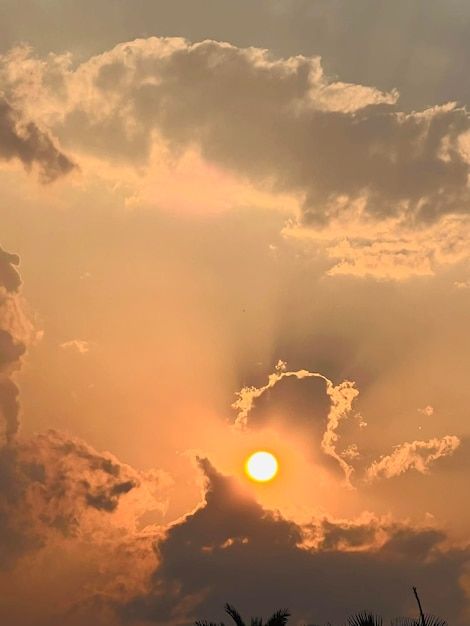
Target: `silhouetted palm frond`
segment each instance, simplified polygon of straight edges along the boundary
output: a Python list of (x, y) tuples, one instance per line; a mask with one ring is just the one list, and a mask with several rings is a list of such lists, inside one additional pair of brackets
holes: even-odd
[(439, 617), (431, 615), (426, 615), (425, 618), (425, 622), (426, 626), (448, 626), (448, 622), (444, 620)]
[(227, 614), (231, 617), (237, 626), (245, 626), (245, 624), (242, 619), (240, 615), (236, 609), (234, 607), (227, 603), (225, 606), (225, 610)]
[[(392, 622), (392, 626), (422, 626), (422, 620), (419, 618), (397, 618)], [(436, 616), (430, 615), (424, 615), (424, 620), (425, 626), (448, 626), (448, 622)]]
[(251, 621), (251, 626), (263, 626), (262, 623), (262, 619), (258, 618), (252, 618)]
[(267, 622), (265, 626), (286, 626), (287, 623), (290, 616), (290, 612), (286, 609), (282, 609), (275, 612)]
[(348, 617), (348, 626), (383, 626), (383, 621), (381, 617), (364, 611), (364, 612)]
[(197, 621), (195, 622), (195, 626), (224, 626), (224, 624), (222, 622), (218, 625), (217, 623), (213, 622), (209, 622), (205, 620), (203, 621)]

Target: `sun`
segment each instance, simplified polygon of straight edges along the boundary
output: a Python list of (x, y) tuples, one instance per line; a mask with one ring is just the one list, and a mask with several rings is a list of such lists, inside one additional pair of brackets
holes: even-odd
[(253, 480), (259, 482), (266, 482), (272, 480), (276, 475), (278, 471), (278, 462), (276, 458), (272, 453), (265, 451), (258, 451), (250, 455), (245, 464), (245, 473)]

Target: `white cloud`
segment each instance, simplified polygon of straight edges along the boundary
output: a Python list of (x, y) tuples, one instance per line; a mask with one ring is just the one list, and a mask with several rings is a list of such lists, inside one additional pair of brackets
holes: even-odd
[(460, 446), (460, 439), (455, 436), (448, 435), (440, 439), (436, 438), (425, 441), (416, 441), (403, 443), (397, 446), (391, 454), (373, 462), (367, 470), (367, 479), (371, 481), (381, 478), (393, 478), (413, 469), (423, 474), (428, 472), (431, 465), (440, 458), (452, 455), (456, 449)]
[(60, 347), (65, 350), (75, 351), (76, 352), (83, 355), (89, 352), (90, 348), (90, 344), (88, 341), (75, 339), (60, 343)]

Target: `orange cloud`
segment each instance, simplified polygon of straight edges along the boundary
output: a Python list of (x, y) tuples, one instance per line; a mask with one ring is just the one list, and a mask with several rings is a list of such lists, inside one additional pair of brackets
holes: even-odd
[(396, 446), (392, 454), (383, 457), (379, 460), (373, 462), (371, 466), (367, 469), (367, 479), (371, 481), (380, 478), (392, 478), (400, 475), (407, 471), (414, 469), (421, 473), (427, 473), (431, 465), (439, 459), (453, 454), (460, 444), (460, 439), (455, 436), (448, 435), (440, 439), (436, 438), (425, 441), (421, 441), (407, 442)]

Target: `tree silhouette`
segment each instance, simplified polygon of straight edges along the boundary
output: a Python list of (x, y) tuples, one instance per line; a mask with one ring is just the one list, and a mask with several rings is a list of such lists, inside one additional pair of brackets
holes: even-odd
[(424, 626), (443, 626), (448, 626), (448, 622), (436, 616), (425, 614), (419, 618), (398, 618), (392, 621), (391, 626)]
[(364, 612), (348, 617), (348, 626), (383, 626), (383, 621), (381, 617), (365, 611)]
[[(290, 616), (289, 610), (277, 610), (264, 624), (261, 618), (251, 618), (250, 626), (285, 626)], [(230, 616), (237, 626), (247, 626), (238, 612), (231, 604), (225, 604), (225, 612)], [(219, 625), (213, 622), (201, 621), (195, 621), (196, 626), (223, 626), (225, 625), (222, 621)]]
[[(420, 617), (416, 618), (403, 617), (392, 620), (391, 626), (449, 626), (446, 621), (438, 617), (424, 613), (416, 587), (412, 587), (418, 605)], [(348, 617), (347, 626), (383, 626), (383, 618), (366, 611), (364, 611)], [(283, 609), (276, 612), (264, 623), (261, 618), (251, 618), (250, 626), (286, 626), (290, 615), (288, 610)], [(238, 611), (231, 604), (225, 604), (225, 611), (232, 619), (236, 626), (248, 626), (244, 621)], [(202, 621), (195, 621), (196, 626), (225, 626), (223, 622), (219, 624), (214, 622)], [(316, 626), (312, 624), (309, 626)]]

